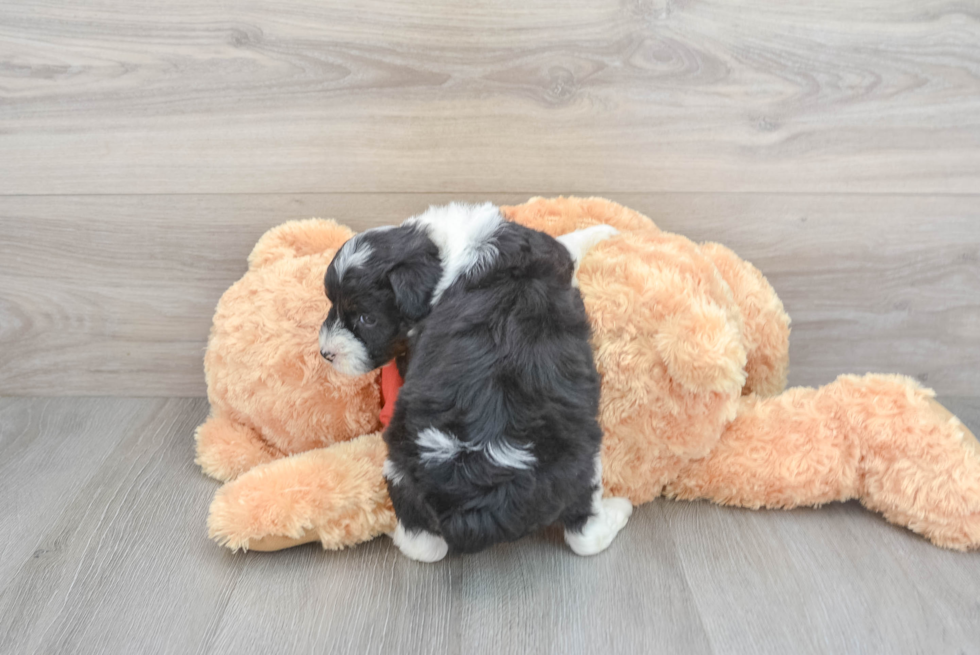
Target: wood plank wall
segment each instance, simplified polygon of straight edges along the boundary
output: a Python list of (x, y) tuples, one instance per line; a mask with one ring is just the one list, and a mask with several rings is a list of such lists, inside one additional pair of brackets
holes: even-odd
[(245, 270), (245, 255), (264, 230), (287, 219), (332, 216), (358, 229), (399, 220), (433, 203), (457, 198), (520, 202), (535, 194), (605, 195), (650, 215), (663, 229), (729, 245), (766, 272), (794, 319), (791, 383), (820, 384), (842, 372), (891, 371), (913, 374), (944, 394), (976, 395), (980, 386), (980, 5), (960, 0), (836, 0), (790, 3), (778, 0), (484, 1), (387, 2), (161, 0), (134, 8), (117, 0), (90, 2), (7, 0), (0, 6), (0, 395), (203, 395), (201, 358), (213, 308), (222, 291)]

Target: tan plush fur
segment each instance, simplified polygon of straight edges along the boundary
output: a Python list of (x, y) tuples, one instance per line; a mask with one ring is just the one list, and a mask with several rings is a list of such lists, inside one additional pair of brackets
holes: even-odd
[[(960, 549), (980, 548), (980, 446), (966, 428), (911, 379), (890, 375), (844, 376), (820, 389), (784, 390), (788, 363), (789, 319), (773, 289), (759, 271), (720, 244), (695, 244), (684, 237), (661, 231), (644, 216), (605, 199), (536, 198), (523, 205), (502, 208), (507, 218), (556, 236), (600, 222), (616, 226), (622, 234), (595, 247), (583, 260), (578, 279), (593, 328), (596, 362), (603, 379), (600, 422), (604, 430), (603, 465), (605, 492), (643, 503), (662, 495), (685, 499), (705, 498), (733, 506), (783, 508), (853, 499), (943, 546)], [(229, 547), (273, 550), (315, 540), (332, 549), (353, 545), (393, 529), (394, 517), (381, 473), (386, 449), (377, 429), (380, 404), (377, 373), (353, 380), (336, 374), (318, 355), (317, 331), (328, 309), (321, 282), (330, 258), (352, 232), (328, 220), (290, 222), (265, 234), (251, 255), (249, 272), (220, 299), (205, 362), (212, 416), (197, 430), (197, 461), (207, 474), (228, 482), (216, 495), (209, 518), (210, 536)]]
[(265, 233), (249, 257), (249, 272), (224, 293), (217, 307), (204, 363), (212, 415), (197, 431), (197, 461), (205, 473), (220, 480), (230, 480), (260, 464), (293, 454), (332, 445), (379, 429), (378, 412), (380, 397), (376, 373), (353, 379), (333, 371), (320, 357), (317, 333), (329, 307), (323, 288), (323, 274), (336, 251), (354, 232), (331, 221), (308, 220), (284, 224)]

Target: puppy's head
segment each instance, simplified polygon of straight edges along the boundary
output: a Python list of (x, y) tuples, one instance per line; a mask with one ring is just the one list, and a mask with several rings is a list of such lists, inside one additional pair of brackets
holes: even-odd
[(342, 246), (327, 269), (325, 280), (326, 294), (332, 306), (320, 330), (319, 341), (321, 355), (340, 372), (349, 375), (361, 375), (385, 364), (407, 347), (407, 332), (428, 313), (433, 291), (442, 273), (437, 247), (424, 232), (413, 226), (373, 228), (354, 237)]

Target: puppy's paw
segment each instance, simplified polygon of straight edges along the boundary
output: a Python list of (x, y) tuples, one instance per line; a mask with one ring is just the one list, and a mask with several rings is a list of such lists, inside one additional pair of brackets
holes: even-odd
[(600, 242), (619, 234), (617, 228), (604, 224), (599, 224), (563, 235), (556, 238), (569, 252), (576, 264), (580, 261), (590, 249)]
[(578, 287), (576, 275), (581, 262), (590, 249), (600, 242), (619, 234), (618, 230), (610, 225), (599, 224), (557, 237), (557, 241), (566, 248), (572, 259), (574, 267), (572, 282), (573, 287)]
[(590, 518), (578, 533), (566, 530), (565, 535), (566, 541), (575, 553), (581, 556), (595, 555), (606, 549), (620, 531), (626, 524), (632, 512), (633, 508), (629, 500), (624, 498), (606, 498), (601, 500), (598, 513)]
[(413, 532), (406, 531), (402, 523), (398, 522), (396, 529), (391, 535), (392, 539), (395, 544), (406, 557), (420, 562), (431, 563), (442, 560), (448, 554), (448, 545), (442, 537), (425, 531)]
[(633, 511), (633, 505), (627, 498), (617, 497), (611, 497), (602, 499), (603, 511), (609, 525), (613, 526), (615, 533), (617, 533), (625, 526)]
[(607, 224), (599, 224), (583, 230), (583, 232), (588, 233), (590, 241), (588, 247), (590, 248), (600, 242), (613, 237), (619, 234), (619, 230)]

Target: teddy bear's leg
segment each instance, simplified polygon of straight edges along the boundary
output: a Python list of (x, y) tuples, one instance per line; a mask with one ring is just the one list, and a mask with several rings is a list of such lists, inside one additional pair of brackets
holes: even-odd
[(896, 376), (847, 377), (842, 381), (847, 387), (845, 394), (857, 402), (850, 411), (862, 433), (863, 445), (861, 503), (869, 509), (880, 512), (890, 521), (922, 534), (938, 545), (959, 550), (980, 549), (980, 445), (973, 434), (954, 416), (934, 399), (934, 393), (918, 385), (913, 379)]
[(689, 463), (665, 490), (666, 495), (684, 499), (707, 498), (720, 503), (753, 508), (766, 507), (788, 508), (855, 499), (889, 519), (924, 535), (938, 545), (959, 549), (980, 548), (980, 447), (971, 433), (910, 378), (886, 375), (870, 375), (862, 377), (844, 376), (819, 389), (795, 388), (773, 398), (743, 397), (736, 417), (709, 456)]
[(395, 530), (395, 517), (381, 470), (387, 450), (379, 432), (325, 448), (309, 451), (258, 466), (220, 488), (212, 504), (208, 520), (210, 537), (231, 549), (275, 550), (319, 540), (326, 549), (341, 549)]
[(196, 452), (195, 461), (207, 475), (224, 482), (230, 481), (258, 465), (283, 457), (283, 454), (264, 440), (251, 428), (233, 420), (223, 414), (218, 413), (211, 416), (195, 430)]
[(851, 439), (844, 429), (839, 404), (825, 389), (793, 388), (774, 398), (762, 399), (755, 395), (745, 396), (740, 401), (735, 419), (730, 423), (713, 449), (706, 457), (690, 461), (664, 490), (666, 495), (683, 499), (707, 498), (722, 504), (754, 508), (788, 508), (804, 505), (813, 505), (855, 497), (859, 488), (860, 441)]
[(726, 247), (715, 243), (706, 243), (701, 246), (702, 253), (713, 262), (731, 289), (742, 316), (744, 337), (747, 355), (745, 394), (754, 393), (760, 396), (771, 396), (781, 393), (785, 388), (788, 373), (790, 320), (773, 288), (759, 270)]

